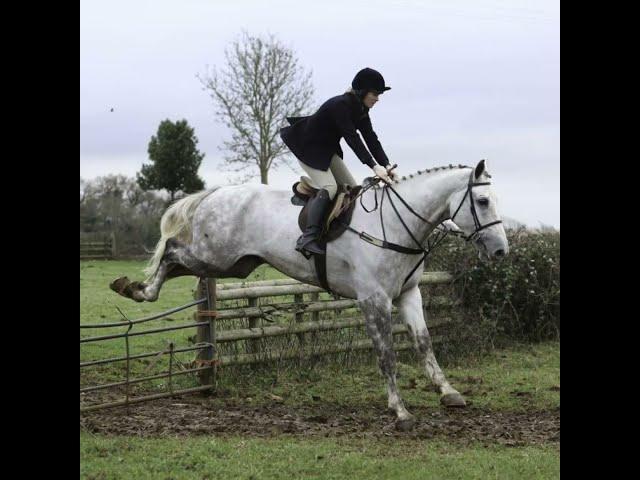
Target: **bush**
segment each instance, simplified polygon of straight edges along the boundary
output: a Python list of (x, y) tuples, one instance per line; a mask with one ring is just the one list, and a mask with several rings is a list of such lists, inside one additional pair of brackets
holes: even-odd
[(535, 231), (519, 229), (506, 231), (511, 252), (503, 260), (484, 263), (479, 260), (476, 249), (458, 239), (449, 239), (438, 252), (435, 263), (454, 273), (456, 277), (454, 288), (461, 301), (463, 322), (469, 328), (473, 329), (479, 340), (492, 342), (502, 337), (523, 341), (539, 341), (547, 339), (560, 339), (560, 231)]

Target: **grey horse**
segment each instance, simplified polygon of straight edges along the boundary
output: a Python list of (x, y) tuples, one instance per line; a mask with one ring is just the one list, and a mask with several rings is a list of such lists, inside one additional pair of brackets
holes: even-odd
[[(246, 278), (259, 264), (267, 263), (289, 276), (308, 284), (319, 285), (313, 258), (308, 259), (293, 249), (300, 233), (297, 220), (300, 209), (289, 202), (290, 192), (278, 190), (263, 184), (246, 184), (234, 186), (220, 186), (185, 197), (174, 204), (166, 211), (161, 220), (161, 239), (146, 271), (149, 277), (145, 283), (133, 282), (113, 290), (137, 301), (155, 301), (165, 280), (184, 275), (219, 278), (230, 277)], [(381, 371), (387, 380), (389, 408), (396, 412), (398, 428), (410, 428), (414, 422), (413, 415), (405, 408), (396, 384), (396, 358), (392, 343), (392, 304), (397, 306), (401, 320), (408, 326), (427, 375), (440, 391), (442, 404), (451, 407), (465, 407), (465, 400), (449, 383), (435, 358), (425, 320), (419, 283), (425, 264), (415, 268), (421, 257), (383, 248), (367, 242), (351, 231), (346, 232), (327, 244), (326, 263), (327, 279), (331, 289), (342, 297), (356, 299), (365, 319), (366, 330), (374, 345)], [(409, 247), (416, 246), (412, 237), (422, 243), (439, 224), (451, 219), (474, 245), (484, 260), (508, 254), (508, 242), (498, 214), (496, 200), (483, 159), (476, 167), (450, 166), (421, 171), (391, 184), (405, 203), (398, 202), (397, 213), (386, 205), (384, 211), (369, 213), (356, 205), (349, 225), (378, 239), (384, 235), (390, 242)], [(363, 204), (374, 205), (374, 196), (384, 193), (385, 184), (367, 190), (362, 196)], [(382, 232), (381, 217), (385, 225)]]

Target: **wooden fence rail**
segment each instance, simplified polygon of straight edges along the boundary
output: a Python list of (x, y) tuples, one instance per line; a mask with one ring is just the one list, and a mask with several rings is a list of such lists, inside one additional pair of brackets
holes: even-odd
[(117, 253), (115, 235), (112, 233), (109, 237), (101, 241), (90, 240), (84, 241), (81, 238), (80, 245), (80, 260), (97, 259), (112, 259), (116, 258)]

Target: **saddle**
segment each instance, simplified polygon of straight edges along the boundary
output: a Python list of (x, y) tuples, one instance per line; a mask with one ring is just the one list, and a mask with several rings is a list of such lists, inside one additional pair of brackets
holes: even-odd
[[(355, 198), (363, 186), (338, 185), (337, 192), (323, 222), (323, 229), (317, 241), (324, 246), (342, 235), (350, 224), (356, 202), (351, 200)], [(308, 177), (302, 176), (300, 181), (293, 184), (292, 189), (294, 194), (291, 199), (293, 205), (303, 206), (298, 218), (298, 223), (301, 233), (305, 231), (307, 219), (307, 210), (306, 206), (309, 199), (319, 191), (311, 185), (311, 181)], [(326, 255), (313, 255), (316, 269), (320, 283), (324, 289), (331, 293), (326, 276)], [(299, 188), (303, 193), (299, 192)]]
[[(327, 242), (331, 242), (342, 235), (350, 223), (355, 205), (351, 200), (357, 196), (363, 186), (338, 185), (337, 192), (328, 211), (328, 213), (323, 223), (323, 229), (319, 239)], [(306, 206), (309, 199), (319, 191), (311, 185), (309, 177), (302, 176), (300, 182), (293, 183), (292, 189), (294, 194), (290, 200), (294, 205), (303, 206), (298, 218), (298, 224), (302, 233), (306, 229), (307, 211)], [(304, 192), (305, 193), (299, 193), (298, 188)], [(341, 221), (334, 222), (337, 218)]]

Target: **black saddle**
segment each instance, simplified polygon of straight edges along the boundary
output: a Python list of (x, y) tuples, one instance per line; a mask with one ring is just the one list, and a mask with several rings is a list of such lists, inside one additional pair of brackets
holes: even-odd
[[(323, 222), (323, 229), (317, 241), (323, 246), (341, 236), (350, 224), (356, 203), (355, 199), (364, 186), (339, 185), (335, 196)], [(295, 205), (303, 206), (298, 218), (298, 224), (302, 233), (305, 229), (307, 218), (307, 210), (306, 206), (309, 199), (319, 191), (310, 185), (310, 179), (301, 176), (301, 181), (294, 184), (292, 188), (294, 194), (290, 201)], [(335, 299), (339, 298), (330, 288), (327, 278), (326, 265), (326, 255), (313, 255), (317, 275), (320, 283), (323, 288), (334, 295)], [(305, 193), (298, 192), (299, 187)], [(368, 177), (363, 185), (367, 185)]]
[[(358, 194), (362, 186), (339, 185), (337, 192), (327, 213), (323, 222), (323, 229), (318, 241), (329, 242), (334, 240), (342, 235), (350, 223), (353, 212), (356, 202), (352, 201)], [(309, 195), (302, 194), (297, 191), (297, 187), (300, 182), (296, 182), (292, 188), (294, 195), (291, 202), (297, 205), (303, 205), (298, 218), (298, 223), (301, 233), (305, 231), (307, 218), (307, 202), (318, 190), (306, 184), (303, 189), (311, 194)]]

